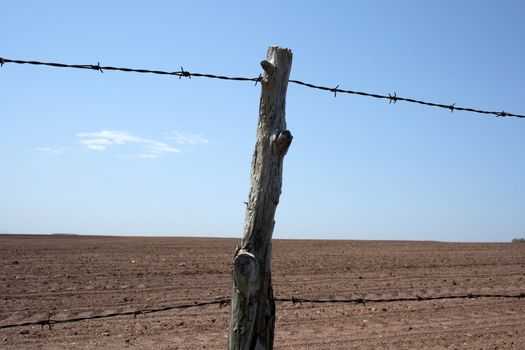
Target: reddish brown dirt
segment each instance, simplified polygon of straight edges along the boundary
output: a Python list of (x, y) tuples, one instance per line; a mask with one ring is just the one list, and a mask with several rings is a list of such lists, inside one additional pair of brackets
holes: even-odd
[[(67, 236), (18, 236), (0, 235), (0, 324), (46, 319), (49, 315), (55, 319), (160, 307), (230, 296), (230, 264), (237, 240), (227, 239), (169, 238), (134, 238)], [(277, 297), (338, 298), (388, 298), (404, 296), (431, 296), (470, 293), (525, 293), (525, 244), (471, 244), (424, 242), (310, 241), (275, 240), (274, 245), (274, 290)], [(525, 299), (474, 298), (408, 302), (356, 304), (306, 304), (277, 303), (275, 349), (525, 349)], [(211, 306), (141, 315), (54, 325), (51, 330), (37, 326), (0, 329), (0, 349), (226, 349), (229, 307)]]

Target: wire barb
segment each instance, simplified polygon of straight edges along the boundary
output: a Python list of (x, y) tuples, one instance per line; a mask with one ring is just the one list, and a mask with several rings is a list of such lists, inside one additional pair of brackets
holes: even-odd
[(395, 91), (393, 94), (394, 95), (388, 94), (389, 102), (390, 105), (393, 101), (394, 105), (396, 103), (398, 99)]
[(333, 92), (334, 92), (334, 97), (336, 97), (338, 90), (339, 86), (338, 84), (335, 88), (329, 90)]
[(0, 67), (2, 67), (3, 66), (5, 62), (3, 58), (0, 57)]
[(255, 79), (255, 83), (254, 86), (257, 86), (258, 82), (262, 81), (262, 74), (258, 74), (260, 75)]
[(41, 326), (42, 331), (44, 327), (46, 324), (51, 332), (52, 329), (51, 326), (54, 321), (51, 320), (51, 314), (48, 314), (48, 318), (47, 320), (43, 320), (38, 322)]
[(455, 109), (455, 103), (453, 103), (453, 104), (449, 106), (449, 108), (451, 111), (451, 113), (453, 113)]
[(291, 301), (293, 305), (298, 304), (302, 305), (302, 304), (301, 300), (297, 298), (294, 296), (292, 296)]
[(181, 67), (181, 71), (179, 77), (180, 80), (182, 76), (183, 77), (189, 77), (187, 78), (191, 79), (191, 73), (187, 71), (186, 72), (182, 66)]
[(90, 65), (91, 69), (97, 71), (101, 71), (99, 72), (103, 73), (103, 71), (100, 65), (100, 62), (98, 62), (97, 65)]
[(221, 309), (226, 306), (230, 304), (230, 300), (223, 298), (219, 298), (219, 308)]

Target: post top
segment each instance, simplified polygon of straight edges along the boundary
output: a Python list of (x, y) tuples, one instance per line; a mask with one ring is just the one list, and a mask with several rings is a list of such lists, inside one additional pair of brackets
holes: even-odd
[(274, 65), (279, 66), (286, 66), (290, 65), (293, 57), (292, 51), (290, 49), (277, 46), (269, 46), (267, 53), (267, 58), (266, 60)]
[(270, 52), (278, 52), (283, 53), (285, 52), (289, 54), (289, 55), (293, 55), (292, 50), (288, 48), (284, 48), (277, 45), (270, 45), (268, 49), (268, 54), (269, 56)]

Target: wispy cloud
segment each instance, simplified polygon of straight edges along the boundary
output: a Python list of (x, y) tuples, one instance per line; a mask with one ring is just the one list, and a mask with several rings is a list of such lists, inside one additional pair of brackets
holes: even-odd
[(184, 133), (176, 131), (174, 131), (169, 133), (166, 137), (167, 139), (172, 140), (177, 144), (182, 144), (180, 145), (188, 144), (192, 145), (201, 144), (205, 144), (209, 143), (209, 140), (204, 137), (203, 135), (199, 134), (194, 134)]
[(50, 155), (56, 156), (61, 155), (64, 153), (64, 149), (58, 149), (47, 147), (39, 147), (35, 148), (36, 151)]
[[(79, 140), (79, 144), (80, 143), (87, 147), (88, 149), (102, 151), (106, 150), (108, 146), (113, 144), (112, 140), (101, 138), (82, 138)], [(80, 138), (82, 136), (76, 135)]]
[(162, 142), (133, 135), (125, 131), (115, 130), (104, 130), (97, 132), (84, 132), (76, 134), (79, 143), (91, 150), (100, 151), (104, 151), (115, 145), (136, 144), (144, 146), (140, 153), (136, 155), (125, 156), (122, 158), (157, 158), (164, 154), (171, 154), (180, 153), (181, 150)]

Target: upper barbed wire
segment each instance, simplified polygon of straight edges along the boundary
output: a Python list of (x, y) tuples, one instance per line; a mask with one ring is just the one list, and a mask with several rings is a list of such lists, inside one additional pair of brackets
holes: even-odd
[[(10, 59), (0, 57), (0, 67), (7, 63), (37, 65), (61, 68), (68, 68), (92, 70), (98, 71), (102, 73), (105, 71), (117, 71), (138, 73), (164, 75), (178, 76), (179, 78), (186, 77), (191, 79), (193, 77), (199, 77), (224, 80), (241, 81), (248, 81), (257, 83), (262, 81), (262, 75), (254, 78), (242, 77), (236, 77), (204, 73), (190, 72), (181, 67), (181, 71), (170, 71), (130, 68), (109, 66), (101, 66), (99, 62), (95, 65), (89, 64), (69, 64), (49, 62)], [(349, 90), (339, 88), (339, 85), (333, 88), (304, 82), (299, 80), (290, 79), (289, 83), (299, 85), (310, 88), (334, 93), (334, 98), (339, 93), (363, 96), (379, 99), (388, 100), (390, 104), (400, 101), (417, 104), (449, 110), (450, 112), (459, 111), (469, 112), (488, 115), (493, 115), (497, 117), (506, 117), (525, 118), (525, 115), (506, 112), (507, 111), (490, 111), (472, 108), (456, 106), (456, 104), (446, 104), (430, 102), (398, 96), (396, 93), (384, 95), (359, 91)]]

